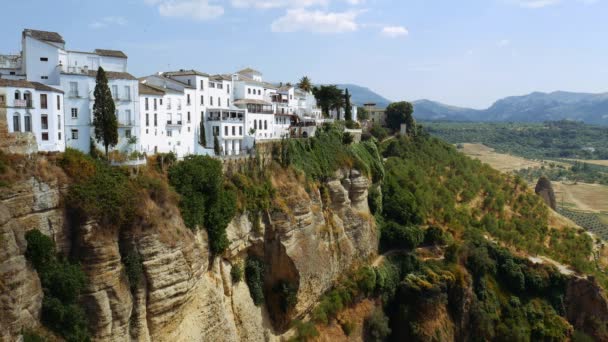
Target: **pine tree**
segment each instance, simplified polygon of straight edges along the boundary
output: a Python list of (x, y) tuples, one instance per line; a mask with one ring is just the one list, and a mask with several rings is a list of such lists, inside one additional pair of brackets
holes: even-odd
[(117, 145), (118, 141), (118, 121), (116, 115), (115, 105), (108, 83), (106, 74), (102, 67), (99, 67), (97, 72), (96, 83), (94, 94), (95, 100), (93, 108), (93, 122), (95, 139), (98, 143), (102, 143), (105, 149), (106, 159), (108, 156), (108, 152), (109, 148)]
[(345, 120), (348, 122), (352, 121), (352, 107), (350, 101), (350, 95), (348, 89), (346, 89), (344, 97), (345, 97)]
[(200, 131), (199, 144), (204, 147), (206, 147), (206, 135), (204, 121), (202, 120), (200, 124)]

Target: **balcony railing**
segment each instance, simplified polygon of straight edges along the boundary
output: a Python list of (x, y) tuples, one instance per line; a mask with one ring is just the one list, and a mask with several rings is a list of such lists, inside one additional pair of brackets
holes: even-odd
[(68, 97), (71, 98), (79, 98), (80, 96), (79, 97), (79, 92), (77, 91), (71, 91), (68, 93)]
[(14, 107), (25, 108), (32, 108), (32, 101), (30, 100), (14, 100)]
[(167, 125), (170, 126), (182, 126), (182, 121), (180, 120), (173, 121), (171, 120), (167, 120)]
[(136, 125), (134, 120), (119, 120), (119, 126), (122, 127), (132, 127)]
[(207, 121), (217, 121), (236, 122), (243, 122), (243, 118), (241, 117), (235, 117), (237, 118), (231, 117), (221, 117), (223, 118), (217, 117), (209, 117), (208, 116)]

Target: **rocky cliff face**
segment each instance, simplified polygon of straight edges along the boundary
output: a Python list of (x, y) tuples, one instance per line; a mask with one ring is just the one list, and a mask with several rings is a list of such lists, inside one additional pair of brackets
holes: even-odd
[[(14, 340), (23, 328), (38, 327), (43, 294), (38, 277), (25, 258), (26, 243), (23, 234), (35, 228), (52, 238), (62, 253), (74, 256), (81, 262), (89, 280), (81, 299), (88, 316), (93, 339), (97, 341), (251, 341), (278, 340), (292, 318), (302, 317), (313, 307), (321, 294), (330, 288), (338, 276), (377, 253), (377, 231), (367, 205), (368, 180), (355, 170), (345, 170), (337, 173), (334, 179), (307, 191), (299, 184), (287, 181), (277, 186), (287, 192), (283, 200), (288, 204), (263, 215), (260, 229), (256, 230), (246, 214), (236, 216), (227, 229), (231, 247), (224, 255), (210, 258), (205, 231), (194, 233), (184, 226), (177, 208), (172, 205), (159, 206), (151, 200), (145, 200), (146, 219), (120, 231), (100, 226), (95, 221), (76, 226), (72, 224), (62, 208), (61, 197), (65, 189), (57, 179), (51, 177), (43, 182), (33, 178), (15, 183), (9, 188), (0, 188), (0, 336), (0, 340)], [(242, 262), (249, 255), (257, 255), (266, 262), (267, 269), (264, 286), (268, 304), (259, 307), (254, 306), (245, 282), (233, 284), (230, 275), (231, 266)], [(143, 278), (135, 291), (131, 291), (121, 258), (121, 250), (135, 250), (142, 256)], [(297, 289), (297, 305), (285, 313), (272, 295), (274, 286), (282, 281), (293, 283)]]

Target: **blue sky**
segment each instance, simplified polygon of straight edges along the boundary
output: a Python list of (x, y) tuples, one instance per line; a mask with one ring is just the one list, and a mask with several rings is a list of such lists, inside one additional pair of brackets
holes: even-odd
[(225, 73), (251, 66), (263, 72), (269, 81), (295, 81), (306, 74), (316, 83), (354, 83), (369, 87), (392, 100), (428, 98), (459, 106), (484, 107), (501, 97), (539, 91), (563, 90), (593, 92), (608, 92), (608, 0), (274, 0), (22, 0), (5, 3), (3, 19), (0, 23), (0, 53), (14, 53), (19, 51), (21, 29), (29, 28), (57, 31), (66, 39), (69, 50), (90, 50), (97, 48), (122, 49), (129, 57), (129, 71), (136, 76), (143, 76), (160, 70), (190, 68), (211, 73)]

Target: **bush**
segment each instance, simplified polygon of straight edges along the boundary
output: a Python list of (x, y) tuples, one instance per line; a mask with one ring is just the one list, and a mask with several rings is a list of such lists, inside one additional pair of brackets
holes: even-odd
[(44, 292), (41, 316), (42, 322), (48, 327), (69, 341), (89, 341), (86, 317), (83, 310), (76, 302), (85, 286), (86, 278), (79, 264), (73, 264), (62, 258), (58, 258), (55, 254), (55, 247), (52, 240), (37, 230), (33, 230), (26, 233), (25, 237), (28, 244), (25, 255), (37, 272), (40, 278)]
[(345, 145), (349, 145), (353, 143), (354, 141), (354, 137), (352, 134), (348, 133), (344, 133), (342, 139), (342, 143)]
[(365, 329), (367, 337), (365, 341), (379, 342), (383, 341), (390, 335), (391, 331), (388, 318), (380, 308), (377, 308), (365, 321)]
[(137, 251), (131, 250), (123, 260), (127, 277), (132, 291), (135, 291), (139, 285), (143, 275), (143, 266), (141, 257)]
[(448, 241), (448, 239), (446, 233), (440, 228), (435, 226), (431, 226), (433, 227), (430, 227), (425, 231), (424, 242), (427, 245), (445, 245)]
[(247, 284), (249, 288), (250, 294), (253, 301), (256, 306), (261, 306), (264, 302), (264, 294), (263, 290), (264, 282), (264, 265), (262, 261), (254, 257), (247, 257), (245, 268), (245, 275)]
[(424, 236), (424, 231), (420, 228), (416, 226), (406, 226), (400, 225), (394, 222), (388, 222), (383, 226), (381, 233), (381, 243), (385, 249), (413, 249), (419, 246), (423, 242)]
[(33, 331), (29, 330), (26, 330), (22, 332), (23, 340), (23, 342), (45, 342), (46, 340), (44, 338)]
[(242, 280), (243, 274), (243, 269), (241, 265), (242, 264), (237, 263), (232, 266), (230, 274), (231, 274), (231, 279), (234, 284), (238, 283)]
[(305, 342), (311, 339), (319, 336), (319, 332), (317, 330), (315, 326), (312, 322), (303, 322), (299, 320), (295, 320), (292, 324), (296, 329), (296, 336), (288, 340), (291, 342)]
[(210, 248), (213, 254), (221, 254), (229, 244), (226, 233), (226, 228), (236, 212), (236, 194), (235, 190), (225, 185), (225, 181), (222, 170), (221, 161), (205, 156), (189, 156), (169, 169), (169, 179), (171, 184), (181, 196), (180, 208), (185, 225), (193, 230), (202, 227), (206, 228), (209, 238)]
[(377, 124), (374, 124), (370, 130), (370, 134), (374, 137), (380, 141), (382, 141), (388, 137), (388, 130), (385, 128), (376, 123)]
[(356, 327), (355, 324), (349, 321), (345, 321), (347, 322), (341, 322), (340, 325), (343, 331), (346, 336), (350, 336), (352, 334)]

